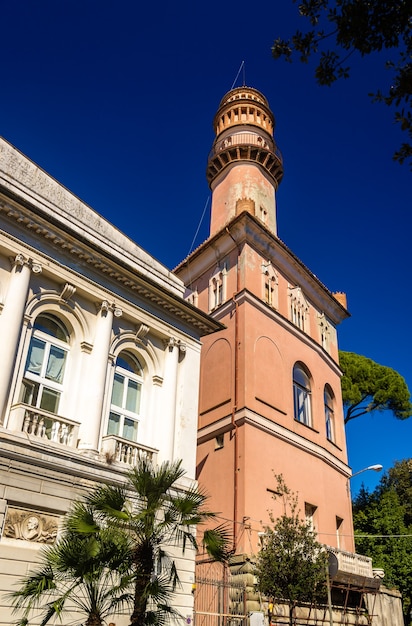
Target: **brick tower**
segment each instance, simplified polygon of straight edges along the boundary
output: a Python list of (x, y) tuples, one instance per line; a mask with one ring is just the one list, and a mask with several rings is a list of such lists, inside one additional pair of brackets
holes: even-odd
[(301, 515), (313, 525), (320, 542), (352, 552), (354, 548), (345, 435), (341, 397), (336, 326), (348, 316), (346, 308), (293, 253), (277, 236), (275, 194), (283, 174), (282, 159), (274, 139), (274, 117), (264, 96), (255, 89), (241, 86), (224, 95), (214, 119), (216, 137), (208, 159), (207, 177), (212, 193), (210, 237), (175, 269), (177, 276), (185, 281), (188, 300), (224, 324), (225, 329), (203, 339), (197, 465), (199, 482), (211, 495), (210, 507), (233, 525), (234, 549), (239, 558), (246, 558), (259, 550), (259, 535), (269, 521), (268, 508), (276, 512), (280, 504), (273, 500), (276, 482), (273, 474), (282, 474), (288, 487), (298, 494)]

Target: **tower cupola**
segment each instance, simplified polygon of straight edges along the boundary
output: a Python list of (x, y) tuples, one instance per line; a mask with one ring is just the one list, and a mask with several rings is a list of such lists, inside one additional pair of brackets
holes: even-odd
[(256, 89), (244, 86), (233, 89), (226, 94), (221, 101), (213, 123), (216, 137), (209, 155), (207, 169), (207, 179), (213, 194), (212, 205), (211, 234), (220, 229), (238, 213), (247, 206), (249, 212), (259, 217), (276, 233), (276, 221), (275, 194), (283, 175), (283, 162), (273, 136), (275, 123), (274, 116), (265, 97)]

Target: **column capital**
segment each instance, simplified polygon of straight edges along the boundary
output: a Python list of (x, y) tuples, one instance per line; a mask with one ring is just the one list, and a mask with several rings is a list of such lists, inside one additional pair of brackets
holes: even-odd
[(186, 344), (180, 340), (174, 337), (170, 337), (170, 338), (164, 341), (165, 348), (168, 348), (171, 353), (173, 350), (173, 348), (177, 347), (180, 353), (184, 354), (186, 351)]
[(20, 271), (24, 267), (28, 267), (32, 272), (37, 274), (42, 272), (42, 266), (39, 262), (35, 261), (31, 258), (27, 257), (24, 254), (20, 253), (14, 257), (10, 257), (10, 261), (12, 268), (16, 268), (16, 271)]
[(117, 305), (115, 303), (111, 303), (107, 300), (103, 300), (102, 302), (98, 303), (96, 303), (96, 308), (99, 313), (99, 311), (104, 315), (105, 315), (109, 312), (111, 312), (114, 316), (118, 318), (122, 316), (123, 312), (121, 308)]

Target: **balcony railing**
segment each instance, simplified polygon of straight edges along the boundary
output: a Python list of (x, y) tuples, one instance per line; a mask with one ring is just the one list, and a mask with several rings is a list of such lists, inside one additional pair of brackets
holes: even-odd
[(336, 556), (338, 563), (338, 571), (352, 574), (363, 577), (373, 578), (372, 559), (368, 557), (361, 555), (344, 551), (328, 546), (327, 550)]
[(76, 447), (78, 438), (79, 423), (77, 422), (43, 410), (19, 404), (13, 407), (10, 413), (10, 418), (8, 427), (12, 430), (23, 432), (40, 439), (46, 440), (66, 446), (71, 447)]
[(119, 462), (131, 466), (135, 466), (139, 458), (146, 457), (156, 463), (157, 450), (122, 438), (114, 435), (106, 435), (102, 441), (102, 450), (108, 460)]
[(281, 162), (282, 160), (281, 153), (275, 145), (273, 140), (267, 137), (262, 136), (257, 133), (234, 133), (216, 142), (209, 153), (209, 159), (213, 158), (216, 154), (231, 147), (244, 145), (251, 146), (256, 146), (275, 153)]

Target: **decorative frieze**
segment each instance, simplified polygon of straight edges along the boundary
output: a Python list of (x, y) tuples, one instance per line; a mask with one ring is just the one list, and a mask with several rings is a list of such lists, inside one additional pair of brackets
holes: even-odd
[(4, 527), (3, 536), (8, 538), (46, 544), (53, 544), (57, 536), (60, 517), (54, 515), (44, 514), (29, 510), (8, 507)]

